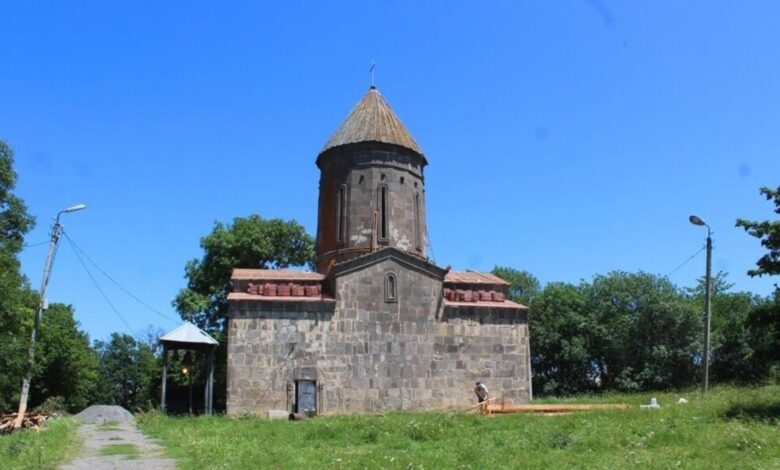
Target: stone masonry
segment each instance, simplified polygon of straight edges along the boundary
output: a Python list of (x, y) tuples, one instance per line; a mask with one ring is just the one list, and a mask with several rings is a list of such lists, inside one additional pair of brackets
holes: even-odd
[(507, 300), (508, 283), (488, 273), (458, 272), (436, 266), (426, 256), (427, 237), (423, 169), (427, 162), (417, 144), (373, 86), (334, 134), (316, 160), (321, 170), (316, 272), (255, 269), (234, 269), (229, 297), (227, 408), (228, 414), (265, 413), (271, 409), (320, 414), (342, 414), (404, 410), (464, 408), (475, 403), (473, 391), (475, 381), (486, 383), (493, 396), (520, 404), (531, 398), (527, 307)]

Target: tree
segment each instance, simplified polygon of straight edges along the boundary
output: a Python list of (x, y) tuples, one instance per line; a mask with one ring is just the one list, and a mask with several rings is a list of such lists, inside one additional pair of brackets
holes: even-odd
[(533, 299), (540, 291), (540, 284), (537, 278), (528, 272), (506, 267), (495, 266), (491, 273), (509, 283), (509, 293), (508, 298), (513, 301), (529, 306)]
[(314, 245), (312, 237), (306, 233), (304, 227), (294, 221), (286, 221), (279, 219), (264, 219), (258, 215), (252, 215), (246, 218), (237, 217), (228, 225), (217, 222), (212, 232), (200, 240), (204, 254), (201, 259), (193, 259), (185, 266), (185, 276), (188, 282), (186, 287), (179, 292), (173, 304), (183, 318), (189, 319), (205, 330), (215, 332), (223, 330), (227, 317), (227, 296), (230, 291), (230, 276), (234, 268), (282, 268), (312, 264), (314, 259)]
[[(780, 288), (777, 284), (772, 301), (760, 306), (752, 311), (747, 321), (754, 338), (757, 361), (765, 365), (780, 362)], [(780, 275), (780, 220), (751, 221), (744, 219), (737, 219), (736, 226), (744, 228), (747, 233), (761, 240), (761, 245), (769, 251), (756, 262), (757, 268), (748, 271), (749, 276)], [(774, 191), (765, 186), (760, 189), (760, 193), (768, 200), (773, 201), (775, 207), (774, 212), (780, 215), (780, 185)]]
[(86, 333), (79, 331), (72, 306), (54, 303), (45, 312), (37, 345), (36, 368), (32, 382), (31, 401), (33, 405), (41, 403), (47, 398), (59, 396), (64, 398), (66, 407), (71, 412), (77, 412), (85, 408), (93, 399), (99, 379), (99, 359), (97, 353), (90, 348), (89, 339)]
[[(747, 271), (750, 276), (776, 275), (780, 274), (780, 220), (751, 221), (744, 219), (737, 219), (736, 226), (744, 228), (748, 234), (761, 240), (761, 245), (769, 251), (756, 262), (758, 268)], [(767, 200), (772, 200), (775, 205), (775, 213), (780, 214), (780, 185), (776, 190), (772, 190), (767, 187), (762, 187), (759, 192), (764, 195)]]
[(26, 354), (28, 332), (31, 325), (37, 298), (29, 287), (27, 280), (20, 272), (20, 265), (17, 257), (23, 246), (24, 235), (34, 226), (34, 218), (27, 213), (25, 203), (13, 194), (17, 176), (13, 168), (14, 159), (12, 150), (4, 141), (0, 140), (0, 372), (0, 412), (11, 407), (12, 403), (18, 400), (20, 380), (27, 365)]
[(158, 375), (160, 368), (157, 359), (149, 346), (126, 334), (112, 333), (109, 342), (96, 341), (94, 347), (99, 354), (101, 379), (96, 395), (96, 402), (108, 404), (118, 404), (132, 411), (139, 409), (149, 409), (157, 399), (155, 392), (159, 379)]
[(13, 168), (13, 151), (4, 141), (0, 139), (0, 253), (15, 255), (19, 253), (23, 246), (24, 235), (34, 226), (34, 218), (27, 213), (27, 209), (23, 201), (12, 193), (16, 183), (16, 174)]
[(529, 314), (529, 327), (531, 346), (533, 381), (533, 389), (540, 395), (566, 395), (584, 392), (593, 389), (595, 385), (592, 378), (591, 332), (589, 314), (583, 292), (576, 286), (563, 283), (552, 283), (545, 286), (543, 291), (534, 297)]
[(592, 350), (594, 365), (598, 370), (600, 386), (604, 389), (615, 389), (623, 391), (634, 391), (686, 386), (694, 382), (697, 370), (695, 360), (700, 350), (701, 317), (678, 289), (668, 279), (644, 273), (613, 272), (607, 275), (597, 275), (585, 289), (588, 307), (591, 313)]
[(780, 289), (776, 289), (773, 298), (754, 308), (750, 313), (747, 320), (747, 325), (750, 332), (751, 344), (754, 351), (754, 360), (750, 367), (756, 367), (763, 376), (769, 375), (772, 366), (780, 362)]
[[(748, 292), (732, 292), (733, 284), (727, 281), (727, 272), (718, 272), (712, 278), (711, 288), (712, 293), (711, 344), (710, 350), (711, 356), (710, 371), (713, 382), (727, 383), (731, 382), (744, 383), (759, 382), (767, 377), (770, 365), (756, 354), (756, 348), (766, 343), (761, 340), (762, 332), (751, 330), (749, 320), (752, 312), (763, 307), (769, 301)], [(704, 312), (705, 278), (701, 277), (695, 287), (686, 290), (697, 312)]]

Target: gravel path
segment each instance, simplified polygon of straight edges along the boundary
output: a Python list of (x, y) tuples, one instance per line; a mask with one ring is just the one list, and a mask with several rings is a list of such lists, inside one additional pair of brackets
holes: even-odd
[[(162, 447), (141, 433), (135, 426), (132, 421), (122, 423), (106, 422), (109, 424), (85, 424), (79, 427), (78, 431), (84, 441), (84, 447), (80, 455), (73, 461), (61, 467), (61, 470), (88, 470), (121, 469), (167, 470), (175, 468), (175, 461), (164, 457)], [(102, 455), (103, 449), (117, 444), (134, 446), (138, 449), (136, 454)]]

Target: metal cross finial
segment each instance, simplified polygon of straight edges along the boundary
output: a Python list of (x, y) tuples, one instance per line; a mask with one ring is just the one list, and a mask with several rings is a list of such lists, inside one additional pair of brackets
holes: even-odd
[(371, 88), (377, 88), (375, 87), (374, 74), (375, 66), (376, 66), (375, 62), (372, 58), (372, 63), (370, 68), (369, 70), (371, 78)]

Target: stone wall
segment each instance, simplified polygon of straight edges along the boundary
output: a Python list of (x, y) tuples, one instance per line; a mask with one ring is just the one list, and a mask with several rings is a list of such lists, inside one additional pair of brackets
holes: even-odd
[[(384, 240), (377, 236), (378, 247), (390, 246), (424, 258), (427, 244), (423, 169), (424, 159), (411, 151), (392, 145), (376, 143), (362, 143), (332, 149), (320, 156), (318, 163), (321, 168), (317, 240), (317, 271), (327, 273), (330, 261), (341, 262), (370, 251), (374, 227), (374, 213), (379, 211), (379, 189), (382, 184), (387, 188), (388, 236)], [(337, 243), (338, 223), (338, 190), (343, 185), (346, 189), (346, 235), (342, 243)], [(415, 193), (418, 197), (419, 215), (415, 216)]]
[[(484, 307), (478, 305), (448, 306), (442, 295), (442, 274), (395, 258), (376, 255), (370, 264), (342, 270), (335, 275), (336, 302), (236, 301), (231, 302), (228, 350), (228, 414), (263, 413), (269, 409), (292, 409), (294, 380), (316, 380), (319, 386), (318, 407), (321, 414), (380, 412), (389, 410), (463, 408), (475, 403), (473, 392), (474, 381), (481, 380), (488, 386), (493, 396), (503, 397), (514, 402), (523, 402), (529, 399), (527, 314), (525, 309)], [(395, 275), (398, 283), (397, 301), (385, 302), (385, 280), (388, 273)]]

